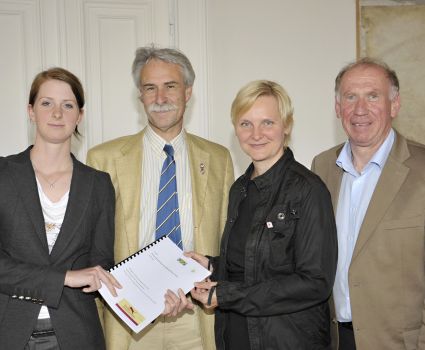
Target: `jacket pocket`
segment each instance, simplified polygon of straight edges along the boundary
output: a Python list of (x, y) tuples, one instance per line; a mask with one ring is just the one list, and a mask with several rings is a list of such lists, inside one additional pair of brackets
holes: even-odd
[(293, 258), (293, 239), (300, 216), (298, 208), (287, 205), (279, 205), (273, 207), (266, 219), (266, 233), (268, 239), (270, 252), (270, 262), (275, 268), (284, 265), (292, 266)]
[(403, 337), (406, 350), (416, 350), (417, 348), (418, 337), (419, 335), (420, 329), (413, 329), (415, 330), (411, 330), (403, 332)]
[(387, 230), (400, 229), (419, 227), (424, 227), (425, 221), (425, 217), (422, 215), (418, 215), (413, 217), (401, 218), (397, 219), (385, 220), (382, 223), (382, 227)]

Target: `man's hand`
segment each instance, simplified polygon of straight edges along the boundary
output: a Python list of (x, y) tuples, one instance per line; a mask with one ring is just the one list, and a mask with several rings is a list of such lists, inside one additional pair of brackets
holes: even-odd
[(193, 310), (194, 306), (193, 303), (189, 300), (180, 288), (178, 291), (178, 296), (173, 292), (171, 290), (167, 290), (167, 292), (164, 297), (165, 297), (165, 306), (162, 315), (170, 317), (176, 316), (185, 309)]

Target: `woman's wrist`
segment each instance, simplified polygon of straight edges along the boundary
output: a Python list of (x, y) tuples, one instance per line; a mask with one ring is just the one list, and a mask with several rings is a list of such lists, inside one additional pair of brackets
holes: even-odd
[(216, 289), (216, 285), (214, 285), (214, 287), (213, 285), (209, 291), (207, 302), (207, 306), (211, 306), (211, 304), (212, 298), (214, 294)]

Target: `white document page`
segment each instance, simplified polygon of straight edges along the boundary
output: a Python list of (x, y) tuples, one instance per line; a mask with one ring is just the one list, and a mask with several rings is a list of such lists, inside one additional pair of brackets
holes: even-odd
[(116, 290), (118, 295), (114, 298), (105, 285), (98, 290), (112, 309), (134, 332), (138, 333), (162, 313), (164, 306), (164, 296), (168, 288), (176, 293), (180, 287), (187, 294), (194, 286), (194, 282), (202, 281), (210, 275), (209, 271), (192, 259), (184, 256), (182, 250), (167, 237), (165, 237), (149, 245), (114, 267), (110, 271), (124, 288)]

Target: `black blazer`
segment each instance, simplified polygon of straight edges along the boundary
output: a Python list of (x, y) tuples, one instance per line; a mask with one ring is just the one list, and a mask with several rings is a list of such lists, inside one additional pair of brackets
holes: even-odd
[(78, 289), (64, 287), (65, 271), (99, 265), (107, 269), (113, 265), (115, 194), (109, 175), (86, 166), (73, 157), (73, 172), (68, 203), (63, 223), (59, 235), (50, 255), (49, 255), (44, 221), (35, 176), (30, 159), (30, 146), (25, 152), (0, 159), (0, 346), (2, 350), (22, 350), (29, 339), (36, 322), (42, 304), (48, 306), (51, 319), (61, 350), (96, 350), (105, 348), (104, 339), (94, 299), (96, 294), (87, 294)]

